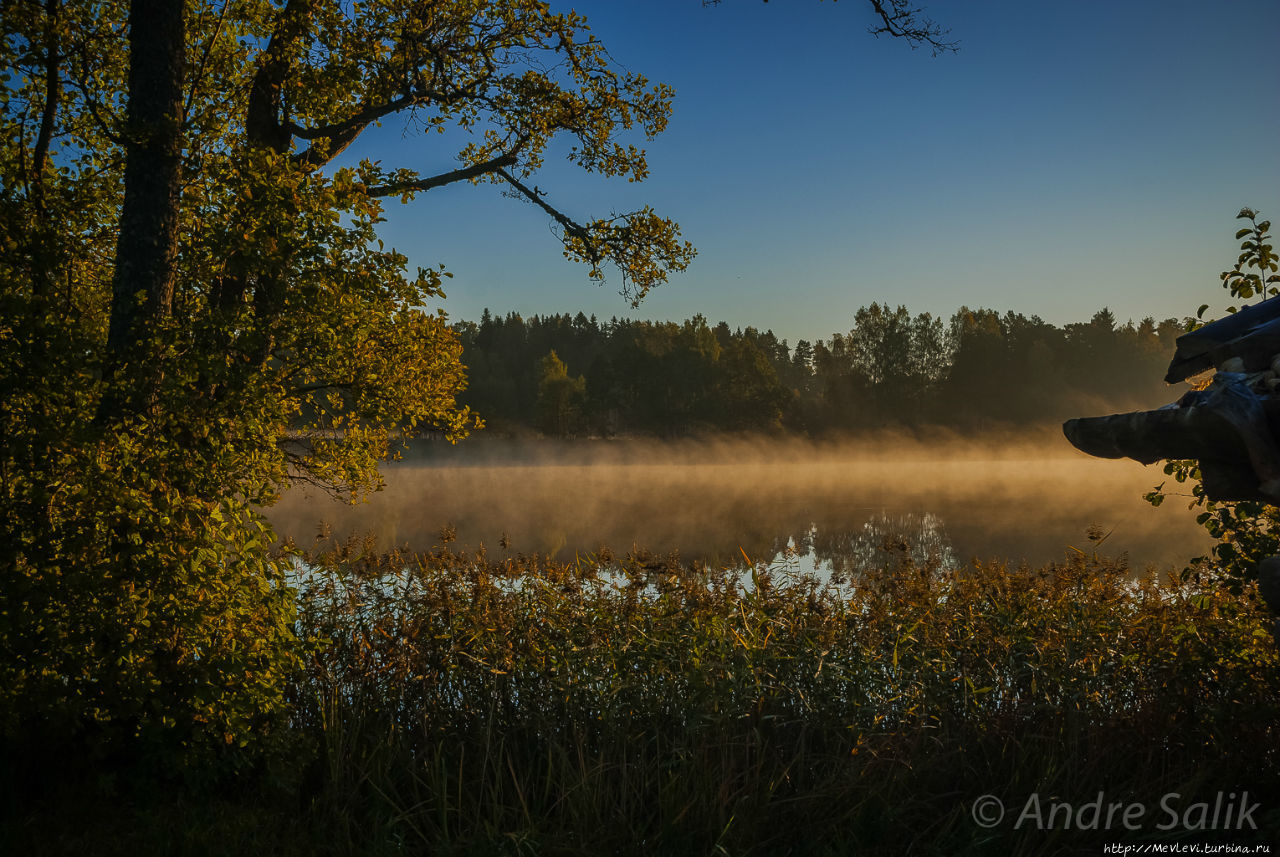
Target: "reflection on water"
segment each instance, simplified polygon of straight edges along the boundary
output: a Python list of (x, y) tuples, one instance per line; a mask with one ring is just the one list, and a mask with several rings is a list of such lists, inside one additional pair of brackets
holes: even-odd
[(1073, 547), (1092, 551), (1084, 532), (1093, 525), (1108, 533), (1100, 551), (1113, 555), (1127, 552), (1133, 565), (1179, 566), (1207, 549), (1209, 540), (1177, 497), (1155, 509), (1140, 499), (1163, 475), (1130, 461), (1100, 461), (1076, 452), (1057, 435), (1034, 438), (897, 442), (886, 438), (834, 444), (769, 441), (671, 444), (597, 441), (568, 445), (471, 440), (454, 447), (426, 442), (386, 470), (387, 489), (354, 507), (302, 488), (291, 491), (269, 514), (280, 533), (305, 544), (324, 522), (338, 534), (373, 535), (382, 546), (432, 547), (446, 527), (454, 529), (460, 546), (570, 557), (607, 546), (619, 551), (635, 547), (715, 562), (784, 558), (789, 548), (806, 565), (846, 576), (897, 554), (948, 565), (998, 558), (1039, 563), (1060, 559)]
[(941, 568), (957, 568), (962, 564), (955, 552), (942, 520), (932, 512), (891, 515), (883, 512), (875, 515), (854, 533), (848, 548), (828, 554), (815, 550), (809, 552), (819, 566), (830, 571), (834, 580), (847, 579), (872, 569), (889, 567), (907, 558), (917, 567), (935, 565)]

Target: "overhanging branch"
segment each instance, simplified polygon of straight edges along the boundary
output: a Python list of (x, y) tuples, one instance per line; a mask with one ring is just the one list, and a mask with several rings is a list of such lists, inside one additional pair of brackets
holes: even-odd
[(310, 141), (325, 139), (362, 129), (371, 123), (390, 115), (413, 106), (421, 101), (419, 96), (405, 95), (380, 104), (367, 106), (345, 120), (313, 128), (309, 128), (290, 121), (282, 123), (284, 128), (293, 136)]
[(427, 178), (370, 187), (367, 192), (372, 196), (381, 197), (409, 193), (426, 191), (452, 183), (475, 178), (492, 173), (497, 173), (507, 180), (512, 181), (503, 168), (514, 165), (516, 161), (516, 154), (507, 153), (484, 162)]
[(877, 36), (886, 34), (892, 37), (904, 39), (913, 48), (921, 44), (927, 44), (931, 49), (934, 57), (941, 53), (958, 51), (958, 43), (954, 41), (944, 41), (943, 37), (949, 32), (932, 20), (922, 16), (922, 10), (911, 6), (909, 0), (869, 0), (875, 12), (882, 21), (881, 26), (869, 28), (871, 34)]
[(494, 171), (520, 193), (547, 213), (569, 233), (581, 240), (586, 246), (590, 260), (593, 264), (597, 264), (602, 260), (591, 239), (589, 230), (571, 219), (545, 201), (542, 194), (535, 188), (529, 188), (504, 169), (498, 169)]

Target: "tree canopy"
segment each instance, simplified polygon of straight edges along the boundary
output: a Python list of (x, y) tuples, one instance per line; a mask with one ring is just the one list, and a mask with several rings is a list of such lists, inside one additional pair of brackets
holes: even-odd
[[(450, 335), (422, 307), (441, 296), (441, 270), (404, 277), (405, 257), (374, 244), (386, 197), (404, 200), (453, 182), (496, 183), (545, 210), (559, 231), (565, 256), (586, 262), (594, 278), (616, 265), (623, 292), (635, 302), (693, 256), (674, 223), (648, 209), (580, 222), (559, 209), (531, 179), (557, 135), (572, 138), (569, 160), (589, 172), (641, 181), (647, 174), (646, 154), (625, 136), (632, 128), (650, 138), (665, 127), (673, 93), (615, 65), (581, 16), (532, 1), (350, 4), (309, 0), (192, 5), (185, 15), (173, 4), (143, 0), (104, 9), (55, 1), (15, 4), (7, 17), (6, 64), (17, 72), (6, 88), (6, 216), (9, 235), (27, 237), (9, 253), (17, 299), (71, 308), (102, 381), (99, 421), (137, 409), (161, 378), (192, 373), (207, 404), (236, 394), (238, 384), (270, 385), (294, 435), (437, 424), (457, 435), (466, 419), (448, 405), (462, 378), (441, 362)], [(359, 163), (335, 169), (335, 159), (372, 126), (393, 118), (420, 133), (425, 164)], [(314, 444), (287, 460), (312, 475), (360, 481), (361, 467), (339, 466), (330, 444)], [(230, 367), (193, 366), (209, 349), (200, 343), (226, 345)], [(471, 133), (459, 151), (440, 151), (436, 142), (448, 128)], [(169, 367), (156, 338), (167, 335), (184, 359)]]

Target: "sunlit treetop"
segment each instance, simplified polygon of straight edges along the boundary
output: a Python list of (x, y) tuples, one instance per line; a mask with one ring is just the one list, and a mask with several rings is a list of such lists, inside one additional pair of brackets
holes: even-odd
[(640, 181), (649, 174), (644, 150), (622, 138), (633, 129), (650, 139), (667, 125), (673, 91), (617, 66), (577, 12), (553, 13), (548, 4), (531, 0), (432, 3), (394, 2), (354, 4), (301, 1), (286, 3), (273, 20), (267, 49), (259, 55), (244, 114), (246, 135), (292, 156), (299, 165), (314, 168), (327, 164), (372, 124), (395, 115), (424, 134), (462, 128), (476, 137), (456, 154), (460, 167), (428, 174), (412, 165), (361, 163), (358, 177), (371, 197), (411, 195), (462, 180), (495, 182), (545, 209), (557, 225), (568, 256), (590, 264), (592, 277), (602, 278), (606, 262), (619, 268), (623, 293), (635, 301), (692, 258), (692, 246), (678, 241), (678, 227), (647, 209), (581, 223), (559, 210), (530, 178), (543, 163), (549, 143), (560, 134), (573, 138), (567, 159), (588, 172)]

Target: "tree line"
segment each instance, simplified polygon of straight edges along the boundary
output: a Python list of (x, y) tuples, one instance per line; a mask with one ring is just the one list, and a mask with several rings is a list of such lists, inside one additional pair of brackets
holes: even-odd
[(1057, 326), (1033, 315), (962, 307), (947, 319), (875, 302), (856, 311), (851, 328), (826, 340), (789, 342), (757, 327), (735, 328), (697, 316), (679, 323), (612, 318), (605, 323), (582, 313), (524, 317), (485, 310), (479, 322), (461, 321), (453, 326), (461, 341), (470, 384), (459, 398), (498, 432), (537, 432), (560, 437), (642, 434), (676, 436), (705, 432), (767, 431), (820, 435), (906, 425), (931, 425), (973, 430), (996, 424), (1024, 425), (1057, 421), (1076, 415), (1154, 406), (1174, 398), (1160, 379), (1184, 323), (1174, 319), (1119, 322), (1108, 308), (1095, 313), (1088, 321)]

